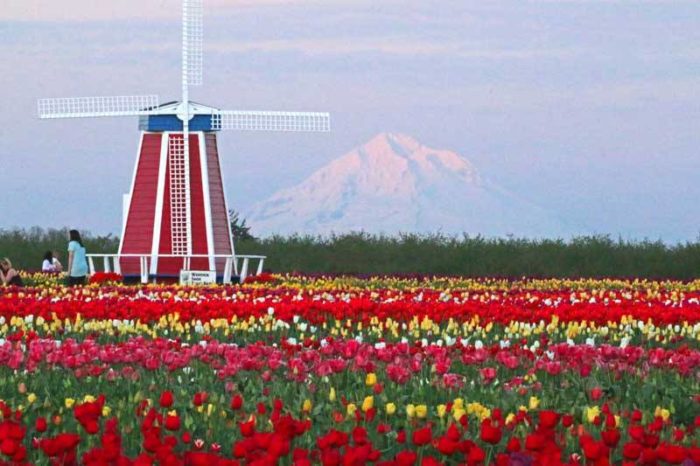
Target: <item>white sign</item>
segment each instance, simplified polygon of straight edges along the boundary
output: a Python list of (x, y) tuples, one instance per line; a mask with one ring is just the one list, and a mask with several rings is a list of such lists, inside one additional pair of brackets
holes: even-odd
[(180, 285), (201, 285), (216, 284), (216, 271), (198, 271), (180, 270)]

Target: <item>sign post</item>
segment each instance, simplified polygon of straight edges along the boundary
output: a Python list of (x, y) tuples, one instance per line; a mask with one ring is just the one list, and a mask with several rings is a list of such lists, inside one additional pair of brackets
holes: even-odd
[(216, 271), (202, 271), (180, 270), (180, 285), (205, 285), (216, 284)]

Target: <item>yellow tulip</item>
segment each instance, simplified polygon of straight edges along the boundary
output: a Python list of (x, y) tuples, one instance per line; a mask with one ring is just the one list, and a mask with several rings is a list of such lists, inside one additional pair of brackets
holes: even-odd
[(329, 401), (333, 402), (334, 401), (336, 400), (336, 392), (334, 388), (332, 387), (330, 388), (329, 397)]
[(536, 409), (539, 405), (540, 404), (540, 400), (536, 397), (535, 396), (531, 396), (529, 400), (529, 409), (532, 410)]
[(111, 412), (111, 408), (107, 406), (103, 406), (102, 411), (102, 415), (103, 417), (107, 417), (109, 416)]
[(353, 416), (355, 413), (357, 409), (357, 407), (355, 404), (351, 403), (347, 405), (346, 410), (348, 416)]
[(374, 386), (377, 382), (377, 377), (375, 373), (368, 373), (366, 376), (366, 382), (365, 380), (366, 385), (370, 387)]
[(437, 406), (437, 413), (440, 418), (443, 418), (446, 414), (446, 405), (442, 404), (441, 404)]
[(303, 403), (302, 410), (307, 413), (311, 411), (312, 407), (312, 403), (310, 399), (305, 399)]
[(427, 406), (424, 404), (419, 405), (415, 406), (415, 413), (416, 417), (421, 418), (425, 418), (427, 415)]
[(64, 402), (67, 409), (71, 409), (75, 403), (75, 400), (71, 398), (66, 398)]
[(368, 411), (373, 408), (374, 404), (374, 400), (373, 396), (368, 396), (363, 400), (362, 407), (362, 411), (366, 413)]
[(385, 408), (387, 415), (393, 415), (396, 411), (396, 405), (393, 403), (387, 403), (385, 407)]
[(589, 423), (593, 423), (596, 417), (600, 415), (600, 408), (597, 406), (592, 406), (594, 407), (590, 407), (586, 408), (586, 419), (587, 419)]
[(412, 418), (415, 417), (415, 406), (412, 404), (410, 404), (406, 406), (406, 413), (408, 418)]
[(670, 411), (667, 409), (661, 408), (657, 406), (654, 413), (655, 417), (660, 417), (665, 421), (669, 420), (670, 415)]
[(28, 403), (31, 404), (35, 402), (37, 398), (37, 396), (33, 393), (29, 393), (27, 396)]
[(482, 421), (490, 417), (491, 417), (491, 410), (487, 408), (484, 408), (479, 412), (477, 414), (481, 422)]

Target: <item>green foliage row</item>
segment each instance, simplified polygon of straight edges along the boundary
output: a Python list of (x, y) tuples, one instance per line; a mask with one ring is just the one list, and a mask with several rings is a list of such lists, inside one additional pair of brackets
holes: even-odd
[[(251, 238), (235, 242), (238, 254), (261, 254), (267, 256), (266, 268), (276, 272), (386, 274), (420, 274), (457, 275), (477, 277), (555, 277), (568, 278), (589, 277), (668, 278), (686, 280), (698, 278), (700, 269), (700, 242), (667, 245), (659, 241), (633, 241), (615, 240), (607, 236), (580, 237), (567, 241), (556, 239), (533, 240), (512, 238), (452, 237), (441, 235), (415, 235), (381, 236), (362, 233), (352, 233), (325, 237), (296, 235), (288, 237), (275, 236), (262, 239)], [(66, 259), (67, 229), (43, 229), (35, 227), (28, 229), (0, 229), (0, 257), (9, 257), (19, 269), (39, 270), (46, 250), (58, 250), (64, 263)], [(118, 250), (118, 239), (110, 235), (98, 237), (85, 232), (83, 240), (89, 253), (112, 253)]]
[(526, 277), (576, 278), (583, 277), (668, 278), (688, 280), (698, 277), (700, 270), (700, 242), (667, 245), (660, 241), (633, 241), (615, 240), (607, 236), (578, 237), (568, 241), (557, 239), (535, 240), (511, 238), (458, 237), (406, 234), (392, 237), (353, 233), (326, 237), (301, 236), (279, 237), (236, 242), (237, 253), (267, 255), (266, 267), (274, 271), (317, 273), (404, 274), (424, 274), (519, 278)]

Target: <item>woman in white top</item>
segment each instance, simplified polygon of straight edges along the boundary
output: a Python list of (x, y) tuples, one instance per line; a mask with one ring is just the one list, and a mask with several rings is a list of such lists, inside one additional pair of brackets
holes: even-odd
[(42, 265), (42, 272), (47, 272), (51, 273), (59, 271), (56, 266), (54, 260), (52, 251), (47, 251), (44, 256), (44, 259)]

